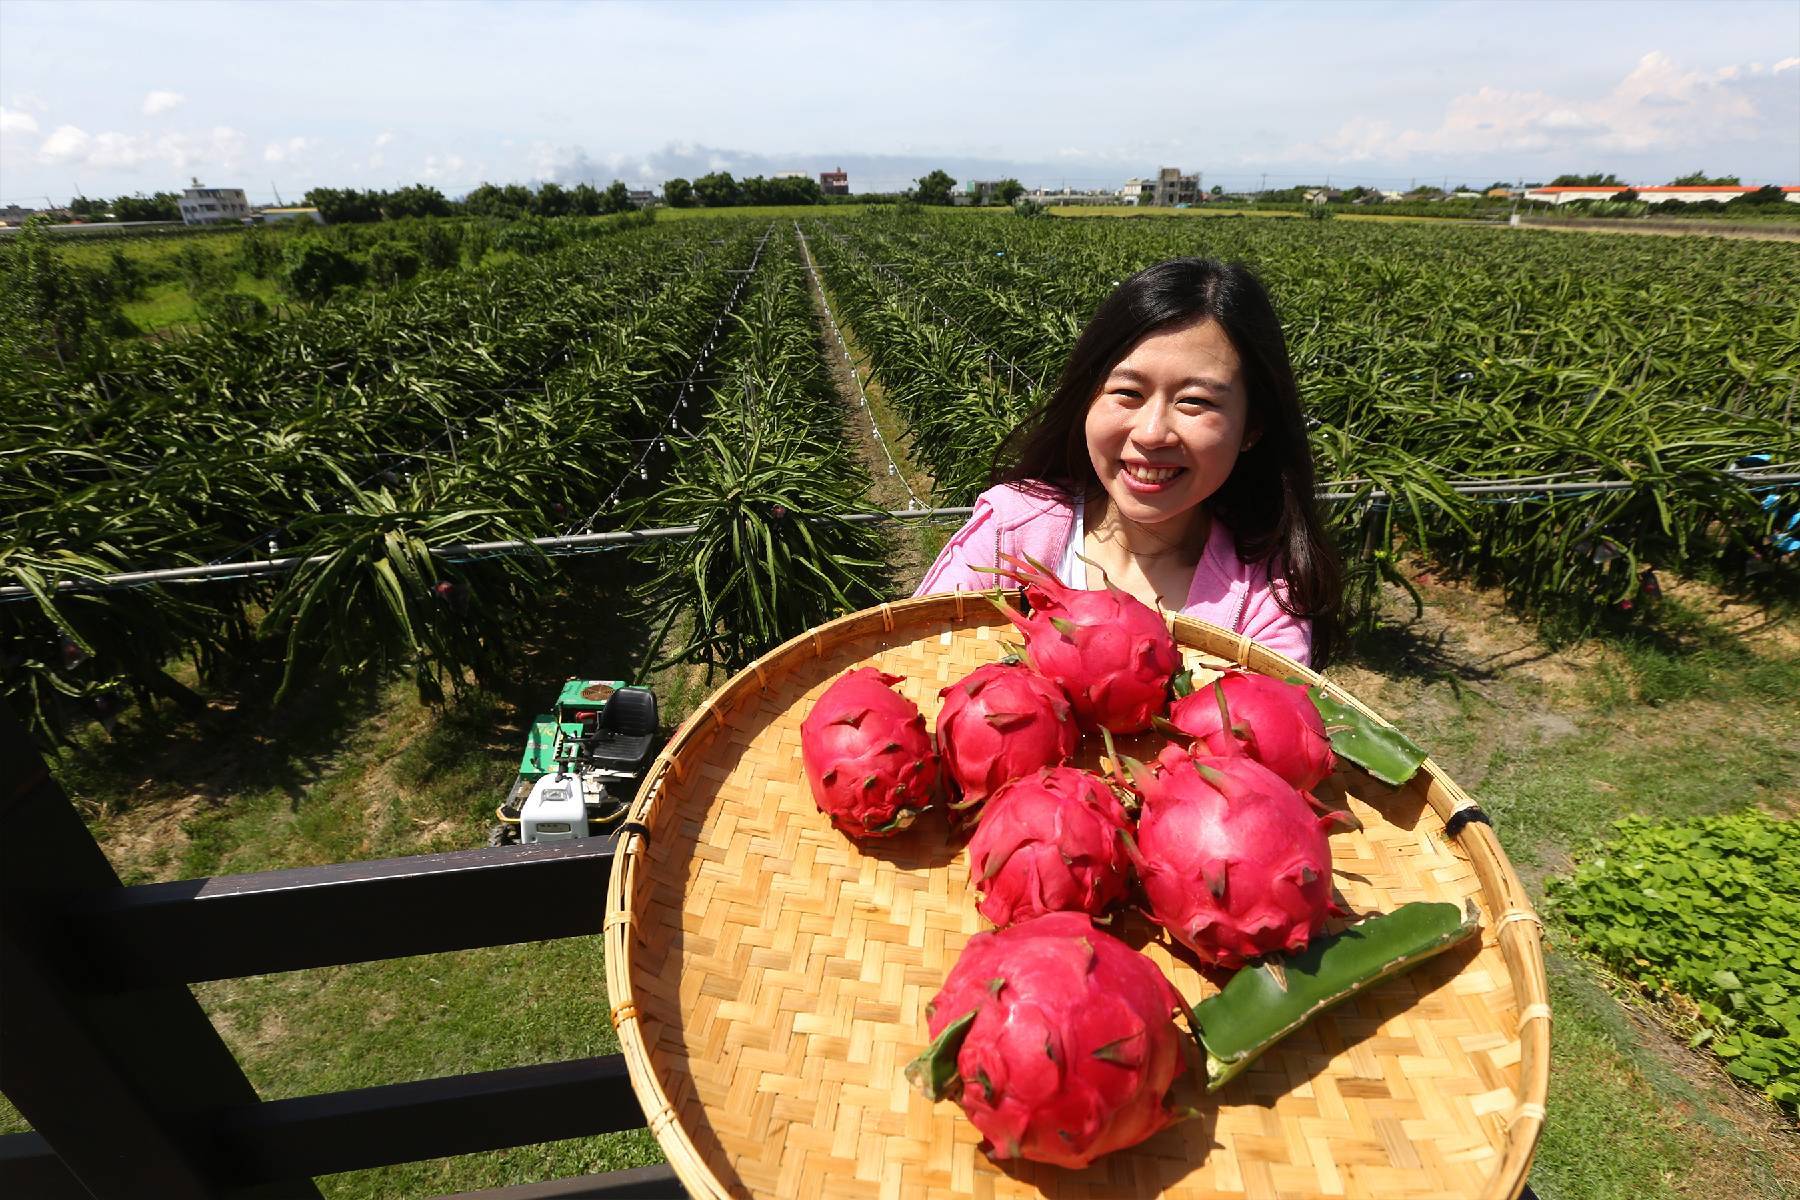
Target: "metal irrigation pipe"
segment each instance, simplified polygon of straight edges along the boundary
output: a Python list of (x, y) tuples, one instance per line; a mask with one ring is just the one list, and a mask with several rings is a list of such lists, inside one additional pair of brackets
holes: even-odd
[[(94, 591), (161, 583), (250, 577), (291, 571), (305, 565), (329, 562), (331, 555), (312, 555), (121, 573), (80, 580), (58, 580), (50, 589), (59, 592)], [(698, 530), (696, 524), (612, 532), (571, 534), (530, 539), (459, 543), (427, 548), (434, 557), (452, 559), (478, 555), (521, 553), (529, 550), (580, 553), (692, 534)], [(1574, 493), (1618, 491), (1644, 486), (1641, 481), (1591, 481), (1521, 485), (1515, 483), (1451, 484), (1449, 490), (1458, 494), (1537, 496), (1555, 492)], [(973, 507), (947, 507), (845, 514), (837, 519), (853, 523), (964, 518), (973, 513)], [(1722, 473), (1745, 486), (1776, 486), (1800, 483), (1800, 473), (1759, 474), (1753, 471), (1730, 471)], [(1367, 492), (1321, 492), (1316, 499), (1329, 502), (1356, 499), (1379, 502), (1392, 498), (1384, 489)], [(0, 601), (25, 599), (34, 593), (22, 585), (0, 586)]]
[[(331, 555), (310, 555), (118, 573), (86, 579), (56, 581), (49, 590), (58, 592), (97, 591), (165, 583), (231, 579), (291, 572), (304, 566), (330, 562)], [(428, 547), (429, 554), (441, 559), (521, 553), (531, 550), (571, 553), (615, 549), (621, 546), (689, 535), (698, 531), (698, 524), (621, 531), (564, 535), (527, 539), (457, 543)], [(853, 523), (967, 517), (973, 513), (971, 506), (846, 514), (838, 519)], [(32, 591), (21, 585), (0, 586), (0, 601), (30, 598)]]

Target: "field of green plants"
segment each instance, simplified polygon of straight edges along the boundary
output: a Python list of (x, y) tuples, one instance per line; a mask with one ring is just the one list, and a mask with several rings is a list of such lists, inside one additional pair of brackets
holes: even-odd
[[(930, 477), (923, 503), (965, 506), (985, 481), (1000, 438), (1054, 384), (1066, 350), (1108, 288), (1137, 268), (1179, 254), (1242, 260), (1267, 281), (1288, 331), (1332, 528), (1351, 567), (1350, 619), (1365, 663), (1411, 644), (1406, 672), (1429, 656), (1394, 630), (1400, 603), (1439, 601), (1431, 577), (1457, 581), (1524, 617), (1555, 646), (1593, 633), (1637, 680), (1633, 702), (1722, 704), (1733, 690), (1766, 715), (1800, 671), (1707, 647), (1682, 603), (1662, 599), (1685, 579), (1768, 613), (1789, 612), (1800, 581), (1800, 250), (1784, 243), (1586, 237), (1470, 226), (1238, 220), (1018, 220), (873, 208), (658, 222), (423, 220), (384, 230), (276, 235), (261, 248), (240, 234), (172, 242), (139, 269), (205, 275), (208, 254), (240, 281), (195, 291), (191, 321), (153, 337), (94, 318), (107, 304), (93, 275), (126, 275), (109, 248), (56, 252), (93, 274), (72, 276), (28, 247), (0, 246), (0, 688), (81, 790), (108, 791), (84, 762), (122, 714), (207, 712), (208, 698), (237, 685), (248, 665), (281, 703), (304, 706), (339, 682), (404, 679), (419, 702), (444, 715), (446, 737), (494, 714), (523, 648), (543, 641), (546, 610), (567, 615), (570, 577), (601, 588), (606, 612), (582, 619), (629, 631), (635, 661), (619, 670), (735, 668), (810, 624), (911, 590), (899, 566), (910, 524), (851, 519), (893, 505), (883, 466), (856, 452), (859, 421), (812, 294), (811, 263), (909, 477)], [(1737, 824), (1686, 832), (1673, 823), (1594, 853), (1563, 907), (1569, 934), (1631, 986), (1689, 1006), (1693, 1034), (1791, 1118), (1800, 1029), (1752, 933), (1718, 956), (1675, 958), (1607, 933), (1718, 907), (1722, 930), (1754, 886), (1711, 898), (1656, 857), (1756, 858), (1792, 756), (1746, 767), (1722, 751), (1705, 795), (1651, 815), (1738, 813)], [(1492, 802), (1550, 866), (1600, 819), (1501, 771)], [(330, 861), (329, 856), (404, 852), (386, 835), (359, 844), (337, 831), (286, 859), (275, 844), (236, 854), (208, 818), (175, 862), (188, 873)], [(286, 281), (321, 246), (350, 260), (343, 283), (304, 298)], [(197, 301), (241, 290), (243, 279), (267, 278), (280, 306)], [(1643, 858), (1676, 898), (1646, 903), (1640, 877), (1620, 867)], [(1538, 764), (1577, 790), (1599, 767)], [(1450, 743), (1475, 707), (1437, 725), (1415, 718)], [(1550, 1167), (1574, 1180), (1579, 1155), (1557, 1149)], [(160, 580), (144, 573), (205, 568), (208, 579)], [(1755, 779), (1728, 805), (1731, 770)]]

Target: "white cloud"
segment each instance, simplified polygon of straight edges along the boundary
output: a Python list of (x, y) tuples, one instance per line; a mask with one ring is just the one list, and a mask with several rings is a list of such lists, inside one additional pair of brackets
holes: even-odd
[(374, 138), (374, 144), (375, 148), (379, 149), (388, 145), (394, 141), (395, 136), (392, 131), (383, 131)]
[(144, 115), (155, 116), (171, 111), (185, 103), (185, 96), (176, 92), (164, 90), (152, 90), (145, 96), (141, 107)]
[(35, 118), (27, 112), (0, 107), (0, 133), (29, 134), (38, 132), (39, 126)]
[(248, 153), (248, 138), (230, 126), (218, 126), (202, 133), (136, 134), (108, 131), (92, 135), (73, 125), (61, 125), (38, 148), (37, 161), (48, 164), (72, 164), (102, 169), (134, 170), (148, 164), (179, 172), (202, 168), (210, 170), (235, 171), (241, 166)]
[(1786, 58), (1776, 63), (1772, 69), (1773, 73), (1778, 74), (1790, 69), (1800, 68), (1800, 56), (1796, 56)]
[(317, 145), (317, 140), (301, 136), (295, 136), (280, 142), (273, 142), (266, 145), (263, 154), (264, 161), (270, 163), (281, 163), (298, 158)]
[(84, 155), (92, 139), (81, 129), (72, 125), (62, 125), (52, 132), (40, 147), (38, 152), (40, 160), (56, 163), (74, 160)]
[(425, 180), (445, 180), (456, 181), (465, 164), (465, 160), (461, 156), (453, 154), (442, 156), (433, 154), (426, 156), (422, 174)]
[(1396, 162), (1416, 158), (1594, 152), (1631, 153), (1701, 149), (1731, 139), (1751, 140), (1775, 135), (1791, 115), (1769, 110), (1783, 106), (1777, 97), (1773, 105), (1758, 103), (1775, 84), (1761, 63), (1707, 73), (1685, 70), (1663, 52), (1648, 52), (1607, 94), (1591, 100), (1486, 86), (1453, 98), (1437, 127), (1400, 128), (1387, 121), (1353, 116), (1327, 138), (1291, 146), (1274, 157), (1289, 161)]

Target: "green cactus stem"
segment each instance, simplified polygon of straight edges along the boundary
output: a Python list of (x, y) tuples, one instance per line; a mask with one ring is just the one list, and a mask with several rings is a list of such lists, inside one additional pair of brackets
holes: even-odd
[(1393, 912), (1371, 917), (1332, 936), (1316, 938), (1299, 953), (1274, 956), (1237, 972), (1220, 993), (1193, 1007), (1206, 1057), (1207, 1092), (1215, 1092), (1240, 1073), (1263, 1051), (1327, 1008), (1381, 980), (1403, 972), (1477, 933), (1479, 913), (1471, 900), (1462, 905), (1427, 902), (1406, 903)]
[(1334, 753), (1363, 767), (1381, 781), (1396, 787), (1403, 785), (1415, 774), (1427, 756), (1426, 752), (1397, 730), (1381, 723), (1353, 706), (1337, 701), (1320, 686), (1308, 686), (1308, 693), (1323, 720)]

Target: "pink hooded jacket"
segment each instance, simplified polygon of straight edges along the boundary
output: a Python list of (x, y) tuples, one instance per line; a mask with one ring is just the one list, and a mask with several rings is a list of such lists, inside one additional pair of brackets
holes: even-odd
[[(1008, 483), (988, 489), (977, 498), (971, 518), (948, 541), (913, 595), (917, 596), (962, 590), (992, 590), (997, 577), (978, 568), (999, 565), (999, 555), (1027, 556), (1054, 567), (1061, 559), (1074, 529), (1074, 511), (1070, 500), (1058, 495), (1037, 496)], [(1215, 519), (1181, 613), (1248, 635), (1255, 641), (1298, 662), (1310, 665), (1311, 622), (1284, 612), (1277, 603), (1277, 590), (1285, 590), (1285, 580), (1272, 578), (1266, 564), (1245, 563), (1238, 555), (1230, 531)]]

